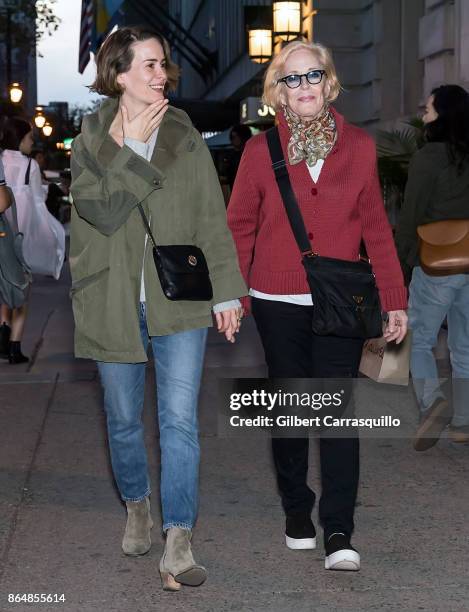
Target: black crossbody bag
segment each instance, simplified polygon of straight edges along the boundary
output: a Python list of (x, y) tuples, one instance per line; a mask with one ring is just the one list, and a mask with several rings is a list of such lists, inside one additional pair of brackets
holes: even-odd
[(182, 300), (197, 301), (210, 301), (213, 297), (213, 291), (206, 259), (201, 249), (194, 245), (157, 245), (142, 206), (139, 202), (138, 207), (147, 233), (153, 245), (153, 258), (158, 276), (163, 292), (167, 299), (174, 301)]
[(315, 334), (364, 339), (382, 336), (382, 323), (381, 306), (373, 272), (370, 263), (362, 259), (356, 262), (321, 256), (315, 253), (308, 238), (301, 213), (292, 188), (281, 145), (278, 129), (274, 127), (266, 132), (267, 140), (273, 168), (279, 189), (291, 227), (302, 256), (302, 263), (305, 269), (313, 301), (312, 329)]

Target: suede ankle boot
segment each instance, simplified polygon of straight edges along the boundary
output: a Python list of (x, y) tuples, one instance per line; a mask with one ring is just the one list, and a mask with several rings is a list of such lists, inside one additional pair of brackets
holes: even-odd
[(25, 363), (29, 362), (29, 358), (22, 354), (21, 349), (21, 341), (10, 341), (9, 346), (9, 354), (8, 358), (10, 364), (18, 364)]
[(162, 582), (163, 590), (176, 591), (180, 589), (181, 584), (193, 586), (200, 586), (206, 579), (206, 571), (204, 567), (195, 563), (191, 549), (191, 543), (192, 531), (176, 527), (171, 527), (166, 533), (166, 542), (164, 552), (160, 562), (160, 571)]
[(10, 342), (11, 328), (4, 322), (0, 327), (0, 358), (8, 359), (10, 351)]
[(151, 542), (150, 531), (153, 525), (150, 513), (150, 505), (149, 498), (145, 497), (144, 499), (136, 502), (130, 501), (126, 501), (127, 513), (127, 521), (124, 535), (122, 543), (122, 549), (125, 554), (131, 556), (137, 556), (146, 554), (151, 549)]

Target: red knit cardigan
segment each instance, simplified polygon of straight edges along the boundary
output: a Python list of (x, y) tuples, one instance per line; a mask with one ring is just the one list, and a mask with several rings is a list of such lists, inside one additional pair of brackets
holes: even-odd
[[(291, 183), (303, 216), (307, 232), (315, 251), (324, 256), (356, 261), (358, 256), (362, 237), (376, 277), (383, 311), (389, 311), (407, 308), (407, 294), (390, 227), (384, 208), (377, 171), (375, 143), (372, 138), (363, 130), (346, 122), (341, 114), (333, 109), (338, 134), (336, 143), (326, 159), (316, 185), (312, 180), (305, 162), (288, 166)], [(307, 294), (309, 290), (299, 250), (288, 221), (272, 168), (265, 134), (261, 133), (248, 140), (241, 159), (228, 208), (228, 223), (236, 244), (240, 268), (248, 287), (271, 294)], [(282, 149), (286, 158), (290, 132), (282, 112), (277, 114)], [(244, 300), (244, 307), (249, 310), (249, 300)]]

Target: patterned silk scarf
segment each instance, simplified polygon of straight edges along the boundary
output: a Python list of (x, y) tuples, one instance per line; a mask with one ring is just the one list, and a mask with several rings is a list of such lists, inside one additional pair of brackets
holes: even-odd
[(325, 159), (331, 150), (335, 143), (337, 138), (337, 132), (334, 117), (327, 103), (320, 114), (312, 120), (308, 121), (303, 120), (289, 110), (287, 106), (282, 107), (291, 135), (288, 145), (288, 157), (290, 165), (294, 165), (299, 163), (304, 159), (308, 166), (313, 166), (317, 163), (318, 159)]

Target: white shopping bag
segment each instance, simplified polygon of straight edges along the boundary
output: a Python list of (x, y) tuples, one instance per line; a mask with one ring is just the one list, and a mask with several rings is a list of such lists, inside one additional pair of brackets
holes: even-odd
[[(45, 202), (44, 191), (41, 182), (39, 168), (34, 160), (28, 162), (26, 157), (15, 151), (6, 151), (4, 154), (8, 163), (7, 169), (16, 170), (15, 175), (16, 181), (12, 182), (11, 186), (17, 204), (18, 222), (19, 231), (23, 233), (23, 253), (24, 259), (32, 273), (49, 275), (58, 280), (63, 265), (65, 253), (65, 231), (61, 223), (49, 213)], [(17, 168), (12, 164), (17, 164)], [(7, 210), (7, 215), (11, 214)]]

